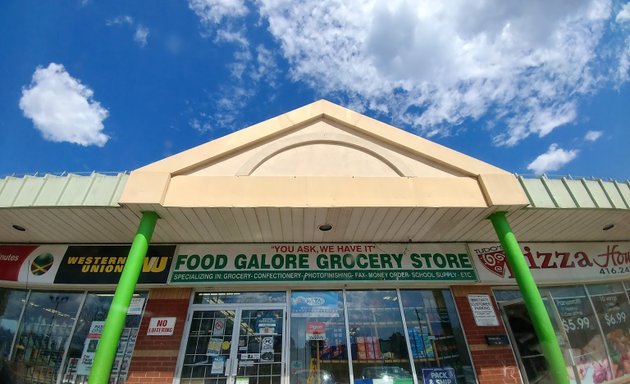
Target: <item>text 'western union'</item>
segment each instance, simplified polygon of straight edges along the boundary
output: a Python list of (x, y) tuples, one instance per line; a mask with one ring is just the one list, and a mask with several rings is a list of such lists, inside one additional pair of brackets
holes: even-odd
[[(85, 257), (69, 257), (67, 261), (68, 265), (81, 265), (81, 272), (86, 273), (108, 273), (112, 272), (117, 273), (122, 273), (127, 257), (119, 257), (115, 256), (109, 257), (96, 257), (89, 256)], [(168, 257), (146, 257), (144, 261), (142, 272), (151, 272), (156, 273), (164, 271), (168, 263)]]

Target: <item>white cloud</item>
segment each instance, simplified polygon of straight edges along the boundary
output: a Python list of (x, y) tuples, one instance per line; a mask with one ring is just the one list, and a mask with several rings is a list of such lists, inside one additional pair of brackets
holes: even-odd
[[(614, 21), (613, 6), (610, 0), (536, 0), (516, 2), (502, 1), (446, 0), (438, 2), (395, 0), (385, 2), (374, 0), (257, 0), (247, 6), (255, 7), (268, 30), (280, 45), (280, 53), (289, 65), (291, 78), (309, 85), (324, 97), (333, 97), (360, 110), (372, 110), (392, 117), (395, 123), (414, 128), (423, 135), (449, 134), (470, 119), (488, 117), (494, 120), (492, 136), (497, 145), (514, 145), (531, 135), (545, 136), (557, 128), (574, 122), (578, 115), (578, 99), (613, 81), (626, 81), (630, 54), (620, 54), (626, 43), (604, 39)], [(242, 46), (242, 36), (248, 37), (245, 22), (248, 9), (243, 1), (189, 0), (189, 5), (214, 36), (230, 36)]]
[(134, 41), (143, 47), (147, 45), (147, 40), (149, 33), (149, 29), (146, 27), (142, 25), (138, 25), (135, 32), (134, 37)]
[(84, 146), (95, 145), (102, 148), (110, 138), (102, 132), (104, 128), (103, 122), (108, 116), (109, 112), (93, 99), (93, 91), (71, 76), (62, 65), (51, 62), (47, 68), (39, 67), (35, 70), (30, 86), (22, 88), (22, 96), (19, 102), (19, 106), (26, 117), (32, 119), (35, 126), (42, 134), (45, 139), (56, 142), (69, 142)]
[(546, 153), (540, 155), (526, 167), (528, 170), (532, 170), (537, 176), (550, 171), (555, 171), (559, 169), (576, 158), (579, 152), (578, 150), (564, 150), (559, 148), (557, 144), (552, 144), (549, 148)]
[[(210, 97), (209, 105), (204, 105), (201, 112), (189, 120), (190, 126), (202, 133), (218, 129), (231, 131), (243, 128), (243, 123), (237, 124), (242, 115), (242, 110), (247, 107), (248, 102), (255, 96), (258, 88), (261, 84), (272, 87), (277, 86), (277, 77), (279, 73), (274, 57), (271, 51), (261, 44), (252, 49), (248, 46), (242, 46), (234, 55), (234, 60), (229, 67), (232, 80), (229, 84), (222, 86), (220, 91)], [(205, 111), (213, 111), (209, 113)]]
[(139, 46), (144, 47), (147, 45), (149, 33), (149, 28), (139, 23), (136, 24), (134, 18), (128, 15), (122, 15), (106, 21), (106, 25), (109, 26), (126, 25), (132, 27), (134, 31), (133, 39)]
[(630, 3), (626, 3), (622, 8), (620, 12), (617, 14), (616, 19), (617, 22), (624, 22), (630, 20)]
[(603, 132), (601, 131), (588, 131), (585, 136), (585, 140), (593, 142), (599, 139), (603, 134)]
[(244, 16), (249, 12), (247, 8), (242, 0), (188, 0), (189, 8), (194, 11), (204, 24), (219, 24), (223, 19)]
[(134, 21), (132, 17), (128, 15), (123, 15), (113, 18), (115, 19), (110, 19), (106, 21), (106, 25), (109, 26), (125, 24), (128, 25), (132, 25)]

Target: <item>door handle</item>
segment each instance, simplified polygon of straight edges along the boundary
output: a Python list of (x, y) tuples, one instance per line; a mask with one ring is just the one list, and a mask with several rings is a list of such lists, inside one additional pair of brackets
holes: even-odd
[(232, 364), (231, 374), (232, 376), (236, 376), (238, 372), (238, 367), (239, 361), (238, 357), (234, 359), (234, 364)]
[(229, 376), (231, 373), (232, 360), (231, 358), (227, 358), (225, 363), (225, 367), (224, 374), (225, 376)]

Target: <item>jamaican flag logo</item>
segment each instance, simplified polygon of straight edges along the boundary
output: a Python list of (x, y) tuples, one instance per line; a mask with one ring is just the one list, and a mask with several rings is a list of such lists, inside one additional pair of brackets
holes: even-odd
[(39, 276), (45, 274), (52, 266), (54, 262), (54, 256), (50, 253), (44, 253), (37, 256), (33, 261), (30, 268), (33, 275)]

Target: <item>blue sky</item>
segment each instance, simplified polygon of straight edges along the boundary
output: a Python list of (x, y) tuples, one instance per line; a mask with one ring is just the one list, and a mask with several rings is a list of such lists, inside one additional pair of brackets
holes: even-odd
[(630, 6), (624, 2), (547, 0), (522, 2), (454, 0), (436, 2), (308, 0), (299, 2), (280, 0), (98, 1), (94, 0), (44, 1), (4, 1), (0, 9), (0, 176), (15, 174), (131, 170), (322, 98), (337, 103), (515, 173), (629, 179), (630, 117)]

